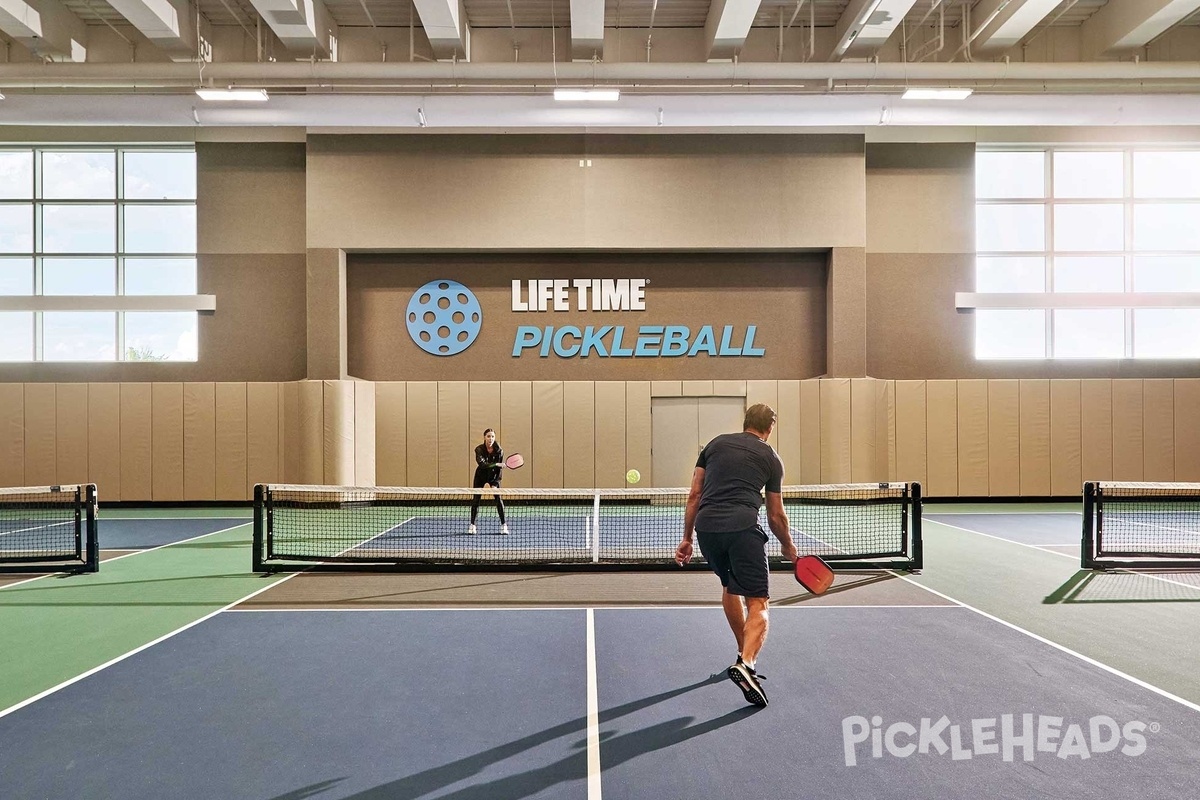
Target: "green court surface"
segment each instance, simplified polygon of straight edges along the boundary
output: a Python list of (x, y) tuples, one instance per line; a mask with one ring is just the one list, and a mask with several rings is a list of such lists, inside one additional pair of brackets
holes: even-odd
[[(250, 524), (180, 543), (103, 562), (98, 573), (66, 577), (50, 576), (10, 584), (0, 589), (0, 638), (7, 653), (17, 656), (4, 659), (0, 668), (0, 707), (1, 711), (202, 618), (273, 583), (250, 572)], [(158, 511), (158, 516), (175, 516), (178, 510)], [(114, 510), (114, 516), (124, 515), (125, 510)], [(208, 509), (196, 516), (212, 516)]]

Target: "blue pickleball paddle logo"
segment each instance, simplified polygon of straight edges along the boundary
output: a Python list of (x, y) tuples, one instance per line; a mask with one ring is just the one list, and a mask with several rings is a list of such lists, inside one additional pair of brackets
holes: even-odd
[(455, 281), (440, 280), (430, 282), (419, 288), (410, 299), (406, 312), (406, 323), (410, 338), (423, 350), (436, 356), (448, 356), (458, 354), (470, 346), (477, 337), (481, 329), (482, 313), (479, 301), (467, 287)]

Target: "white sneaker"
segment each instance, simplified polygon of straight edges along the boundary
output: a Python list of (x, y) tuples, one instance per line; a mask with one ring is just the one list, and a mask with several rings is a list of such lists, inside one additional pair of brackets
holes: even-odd
[(507, 535), (510, 533), (508, 525), (506, 523), (501, 525), (500, 531), (501, 535)]
[(477, 534), (477, 529), (474, 523), (470, 524), (467, 532), (469, 535), (473, 535)]

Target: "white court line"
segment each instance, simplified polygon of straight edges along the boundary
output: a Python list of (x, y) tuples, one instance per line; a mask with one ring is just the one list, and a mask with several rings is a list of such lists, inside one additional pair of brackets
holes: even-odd
[(65, 681), (6, 709), (0, 711), (0, 719), (58, 691), (82, 680), (195, 626), (283, 582), (299, 573), (292, 573), (257, 590), (225, 606), (187, 624), (87, 671)]
[[(569, 606), (513, 606), (491, 607), (459, 606), (437, 607), (405, 606), (330, 608), (308, 608), (299, 606), (288, 608), (231, 608), (228, 613), (297, 613), (413, 612), (446, 611), (490, 612), (503, 611), (577, 611), (581, 609), (600, 609), (606, 611), (645, 610), (711, 610), (721, 606), (715, 601), (706, 605), (685, 605), (605, 606), (596, 604)], [(823, 605), (807, 604), (771, 605), (772, 609), (799, 609), (803, 610), (834, 609), (959, 609), (960, 606), (948, 603), (935, 604), (883, 605)]]
[(57, 527), (65, 525), (74, 525), (74, 520), (56, 522), (24, 528), (0, 532), (0, 536), (4, 536), (32, 531), (44, 530), (48, 528)]
[[(1003, 542), (1030, 548), (1039, 551), (1079, 561), (1079, 556), (1046, 549), (1046, 547), (1059, 546), (1066, 546), (1081, 547), (1081, 544), (1063, 545), (1034, 545), (1016, 541), (995, 535), (984, 533), (948, 523), (932, 520), (928, 520), (935, 524)], [(1134, 569), (1118, 568), (1114, 572), (1133, 574), (1190, 589), (1200, 591), (1200, 587)], [(1153, 567), (1148, 565), (1148, 569)]]
[(943, 511), (931, 510), (930, 504), (926, 502), (923, 506), (923, 518), (939, 515), (972, 516), (993, 516), (1048, 515), (1069, 515), (1082, 516), (1082, 511), (1075, 510), (1065, 511)]
[[(245, 526), (253, 521), (248, 522), (181, 540), (145, 549), (136, 549), (117, 556), (101, 560), (100, 564), (106, 564), (129, 557), (141, 555), (161, 549), (191, 542), (221, 533), (227, 532)], [(6, 584), (0, 585), (0, 591), (49, 577), (66, 574), (69, 570), (62, 570), (34, 576), (28, 579)]]
[(907, 576), (894, 573), (898, 577), (935, 595), (955, 603), (986, 618), (1077, 658), (1108, 673), (1124, 679), (1136, 685), (1200, 713), (1200, 705), (1176, 695), (1106, 664), (1003, 619), (922, 584)]
[(588, 800), (601, 800), (601, 770), (598, 716), (598, 694), (594, 614), (593, 608), (587, 608), (586, 644), (587, 716), (587, 743), (588, 785), (587, 794)]

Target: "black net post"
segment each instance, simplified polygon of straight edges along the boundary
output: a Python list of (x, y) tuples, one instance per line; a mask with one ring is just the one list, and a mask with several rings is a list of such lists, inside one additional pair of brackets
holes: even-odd
[(97, 487), (94, 483), (85, 486), (85, 496), (84, 500), (86, 511), (86, 557), (84, 561), (83, 572), (97, 572), (99, 568), (98, 521), (98, 500)]
[(910, 485), (911, 499), (910, 525), (912, 546), (911, 559), (911, 571), (920, 571), (923, 567), (922, 509), (922, 491), (919, 483), (914, 482)]
[(265, 486), (261, 484), (256, 484), (254, 491), (252, 550), (252, 571), (256, 573), (265, 573), (271, 571), (265, 566), (264, 551), (264, 544)]
[(1095, 560), (1095, 541), (1094, 514), (1096, 499), (1096, 482), (1085, 482), (1083, 489), (1083, 524), (1081, 548), (1081, 568), (1086, 569), (1098, 569)]

